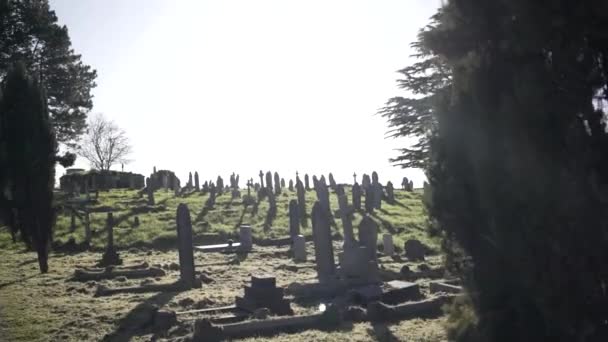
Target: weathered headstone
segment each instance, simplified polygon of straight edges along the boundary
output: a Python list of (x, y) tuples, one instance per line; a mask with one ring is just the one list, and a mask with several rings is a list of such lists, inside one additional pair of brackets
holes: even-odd
[(304, 262), (307, 260), (306, 245), (305, 237), (302, 235), (297, 235), (293, 237), (293, 239), (292, 250), (295, 262)]
[(294, 187), (293, 182), (290, 178), (289, 183), (289, 191), (294, 191)]
[(365, 211), (368, 213), (372, 213), (374, 210), (374, 198), (373, 191), (371, 187), (368, 187), (365, 191)]
[(337, 185), (333, 175), (332, 173), (329, 173), (328, 180), (329, 178), (329, 184), (330, 188), (334, 190), (335, 191)]
[(313, 183), (313, 189), (316, 189), (318, 186), (318, 177), (317, 179), (316, 175), (313, 175), (312, 179)]
[(217, 179), (215, 186), (215, 189), (218, 195), (222, 195), (224, 191), (224, 185), (223, 178), (220, 176), (218, 176)]
[(115, 249), (114, 246), (113, 232), (114, 226), (113, 214), (110, 211), (107, 215), (106, 223), (107, 235), (107, 245), (100, 264), (103, 266), (118, 265), (122, 264), (122, 260), (121, 260), (119, 255)]
[(203, 185), (202, 189), (204, 193), (207, 193), (209, 190), (209, 185), (208, 181), (205, 181), (203, 184)]
[(392, 182), (388, 181), (386, 186), (386, 190), (387, 202), (391, 204), (395, 204), (394, 189)]
[(390, 234), (383, 234), (383, 251), (385, 255), (389, 256), (393, 256), (395, 251), (394, 246), (393, 240), (393, 236)]
[(264, 184), (264, 174), (262, 170), (261, 169), (259, 173), (260, 181), (260, 185), (263, 189), (265, 187)]
[(272, 191), (273, 187), (273, 180), (272, 175), (270, 171), (269, 170), (266, 174), (266, 187)]
[(247, 225), (241, 225), (240, 227), (239, 234), (240, 246), (240, 250), (245, 251), (251, 251), (253, 242), (252, 237), (252, 231), (251, 226)]
[(301, 220), (305, 220), (306, 214), (306, 209), (305, 192), (304, 187), (301, 181), (297, 181), (296, 185), (297, 195), (299, 210), (299, 216)]
[(195, 171), (194, 178), (196, 192), (197, 191), (201, 190), (200, 189), (199, 176), (197, 171)]
[(147, 178), (147, 182), (145, 182), (149, 185), (146, 187), (147, 193), (147, 204), (150, 205), (154, 205), (155, 203), (154, 194), (154, 190), (152, 186), (152, 183), (150, 178)]
[(403, 190), (408, 190), (409, 186), (409, 181), (407, 177), (403, 177), (401, 185)]
[(419, 240), (411, 239), (404, 242), (404, 249), (406, 257), (411, 260), (416, 261), (421, 261), (425, 259), (425, 247)]
[(309, 178), (308, 174), (305, 174), (304, 179), (305, 190), (308, 191), (312, 190), (310, 189)]
[(290, 236), (292, 239), (300, 233), (300, 226), (299, 210), (297, 200), (293, 199), (289, 202), (289, 220)]
[(359, 228), (359, 241), (360, 245), (367, 247), (370, 254), (370, 260), (377, 260), (377, 251), (378, 229), (378, 225), (369, 215), (365, 215), (361, 221)]
[(410, 180), (409, 183), (408, 187), (408, 191), (410, 191), (410, 192), (414, 190), (414, 187), (413, 180)]
[(274, 174), (274, 186), (275, 194), (280, 194), (281, 192), (281, 187), (279, 174), (276, 171)]
[(187, 185), (188, 189), (191, 189), (193, 186), (193, 177), (191, 172), (189, 172), (188, 184)]
[(365, 174), (363, 174), (362, 179), (361, 187), (364, 192), (368, 189), (371, 184), (371, 181), (369, 175)]
[(285, 188), (286, 187), (286, 183), (284, 178), (281, 178), (280, 182), (281, 188)]
[(316, 268), (320, 282), (327, 282), (335, 278), (335, 273), (336, 271), (334, 259), (332, 241), (328, 213), (321, 205), (318, 200), (314, 205), (312, 211), (312, 215), (313, 236), (315, 248), (315, 252)]
[(181, 202), (178, 206), (176, 216), (177, 230), (178, 246), (180, 273), (180, 280), (187, 289), (193, 288), (195, 283), (195, 271), (193, 251), (192, 228), (190, 213), (187, 205)]
[(324, 210), (326, 210), (329, 214), (330, 212), (330, 208), (329, 193), (327, 185), (324, 177), (321, 177), (317, 184), (316, 190), (317, 198)]
[(351, 218), (352, 207), (348, 206), (348, 201), (346, 195), (342, 194), (343, 195), (338, 196), (338, 200), (340, 212), (340, 215), (343, 226), (344, 245), (344, 249), (351, 248), (356, 246)]
[(362, 194), (361, 192), (361, 188), (359, 184), (355, 182), (352, 188), (352, 200), (353, 206), (355, 210), (361, 210), (361, 198)]

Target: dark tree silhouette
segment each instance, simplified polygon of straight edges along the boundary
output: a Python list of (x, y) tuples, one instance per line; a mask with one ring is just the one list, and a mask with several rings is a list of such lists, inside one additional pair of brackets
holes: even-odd
[(69, 157), (56, 157), (57, 148), (54, 133), (51, 126), (44, 92), (38, 83), (28, 76), (23, 65), (19, 64), (8, 72), (2, 87), (2, 96), (0, 100), (0, 145), (2, 149), (0, 156), (0, 190), (0, 201), (2, 205), (2, 217), (4, 222), (9, 225), (13, 232), (19, 231), (26, 244), (37, 251), (40, 271), (44, 273), (49, 269), (47, 259), (52, 236), (52, 228), (56, 217), (52, 206), (55, 163), (60, 160), (69, 161)]
[(45, 91), (53, 126), (56, 132), (58, 141), (72, 146), (75, 141), (84, 131), (86, 127), (86, 117), (92, 106), (92, 99), (91, 90), (95, 85), (96, 71), (81, 61), (81, 56), (75, 53), (71, 46), (67, 28), (59, 25), (54, 11), (50, 10), (48, 0), (0, 0), (0, 80), (6, 77), (9, 67), (16, 62), (24, 62), (27, 69), (31, 71), (33, 76), (42, 81)]
[[(419, 36), (418, 48), (423, 61), (406, 70), (402, 86), (420, 97), (390, 101), (384, 112), (391, 121), (394, 135), (422, 135), (420, 154), (404, 150), (404, 164), (425, 166), (432, 190), (432, 199), (429, 209), (434, 224), (442, 230), (449, 269), (462, 275), (476, 319), (463, 314), (462, 305), (451, 317), (451, 338), (462, 341), (608, 341), (608, 210), (608, 139), (604, 106), (608, 96), (608, 2), (599, 1), (451, 0), (441, 9)], [(428, 73), (414, 73), (424, 69), (424, 63), (431, 66)]]

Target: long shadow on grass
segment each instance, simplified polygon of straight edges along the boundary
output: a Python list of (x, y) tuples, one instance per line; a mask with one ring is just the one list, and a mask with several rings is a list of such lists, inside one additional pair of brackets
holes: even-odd
[(401, 340), (396, 337), (386, 324), (373, 323), (372, 328), (368, 328), (367, 331), (370, 336), (374, 338), (374, 340), (382, 342), (396, 342)]
[(392, 234), (396, 234), (397, 233), (395, 229), (392, 224), (388, 221), (379, 216), (378, 215), (376, 212), (374, 212), (370, 214), (370, 215), (381, 223), (385, 230)]
[(154, 328), (152, 322), (152, 308), (154, 305), (161, 307), (167, 304), (167, 303), (180, 292), (162, 292), (151, 297), (139, 304), (118, 322), (118, 327), (113, 333), (106, 335), (102, 341), (130, 341), (133, 337), (138, 336), (146, 335), (154, 332)]
[[(35, 274), (28, 276), (17, 279), (9, 282), (1, 283), (0, 284), (0, 289), (2, 289), (5, 287), (12, 285), (18, 284), (23, 282), (27, 280), (35, 277), (39, 275), (40, 274)], [(36, 259), (35, 261), (37, 261)]]

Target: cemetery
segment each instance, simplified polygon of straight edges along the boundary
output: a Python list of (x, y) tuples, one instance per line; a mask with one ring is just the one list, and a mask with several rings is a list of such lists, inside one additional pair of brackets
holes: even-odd
[(433, 341), (444, 338), (444, 307), (461, 293), (461, 287), (444, 269), (438, 239), (427, 235), (422, 189), (394, 188), (391, 182), (382, 183), (378, 173), (364, 174), (362, 183), (338, 184), (332, 175), (310, 175), (290, 177), (260, 170), (258, 182), (251, 179), (239, 188), (239, 175), (231, 174), (227, 185), (221, 177), (203, 181), (197, 172), (191, 172), (183, 188), (173, 172), (154, 168), (143, 187), (104, 189), (91, 188), (85, 193), (65, 189), (56, 194), (60, 205), (50, 258), (51, 272), (39, 274), (34, 255), (23, 257), (23, 250), (13, 245), (7, 232), (0, 233), (1, 253), (7, 267), (0, 268), (0, 298), (7, 296), (18, 299), (3, 309), (3, 314), (21, 339), (43, 335), (57, 340), (80, 341), (172, 340), (217, 341), (258, 337), (270, 340), (349, 340), (354, 336), (360, 340), (394, 340), (395, 336), (408, 340)]

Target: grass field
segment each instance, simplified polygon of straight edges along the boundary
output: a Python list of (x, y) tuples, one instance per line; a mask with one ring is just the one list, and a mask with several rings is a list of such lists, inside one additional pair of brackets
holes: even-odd
[[(240, 224), (251, 224), (257, 239), (284, 237), (288, 231), (288, 204), (297, 194), (287, 190), (277, 197), (277, 215), (268, 229), (264, 229), (269, 203), (264, 199), (255, 211), (252, 206), (244, 207), (240, 199), (231, 200), (229, 193), (218, 197), (213, 209), (205, 210), (204, 206), (207, 196), (197, 192), (178, 197), (161, 189), (155, 193), (156, 205), (150, 206), (133, 190), (114, 190), (100, 193), (98, 202), (91, 206), (91, 225), (93, 232), (92, 251), (67, 254), (55, 251), (51, 253), (49, 274), (39, 274), (34, 253), (24, 251), (23, 244), (13, 244), (6, 228), (0, 228), (0, 335), (9, 341), (35, 341), (58, 340), (83, 341), (96, 340), (119, 341), (130, 340), (175, 339), (189, 332), (187, 324), (183, 324), (166, 336), (156, 336), (138, 324), (138, 313), (143, 304), (150, 303), (178, 311), (193, 307), (190, 299), (195, 303), (211, 303), (216, 306), (232, 304), (235, 295), (240, 295), (251, 274), (262, 271), (276, 275), (279, 285), (285, 286), (294, 281), (305, 282), (314, 281), (316, 274), (312, 268), (294, 272), (287, 267), (293, 263), (285, 254), (285, 248), (269, 247), (260, 248), (243, 260), (235, 262), (231, 256), (217, 253), (196, 254), (197, 269), (208, 273), (214, 282), (199, 289), (177, 294), (138, 294), (96, 298), (92, 296), (97, 285), (117, 286), (138, 285), (141, 281), (121, 280), (79, 283), (70, 279), (76, 266), (93, 266), (100, 258), (100, 252), (106, 242), (105, 219), (108, 211), (113, 211), (116, 223), (115, 241), (126, 264), (144, 262), (154, 265), (164, 266), (177, 261), (175, 246), (176, 235), (175, 214), (178, 203), (186, 203), (190, 209), (196, 243), (209, 243), (235, 237)], [(294, 340), (363, 341), (372, 340), (436, 341), (445, 339), (442, 326), (443, 318), (431, 320), (410, 320), (387, 326), (373, 326), (368, 323), (361, 323), (335, 332), (309, 331), (287, 336), (275, 336), (273, 340)], [(397, 204), (391, 206), (383, 201), (382, 208), (372, 216), (381, 226), (380, 233), (393, 232), (396, 246), (402, 246), (404, 241), (411, 238), (419, 239), (432, 248), (438, 251), (438, 241), (428, 237), (425, 231), (426, 219), (421, 201), (421, 193), (395, 190)], [(64, 242), (71, 238), (81, 242), (84, 235), (82, 224), (77, 220), (77, 230), (70, 232), (70, 216), (60, 212), (55, 230), (55, 241)], [(312, 190), (307, 195), (307, 210), (311, 209), (316, 197)], [(314, 261), (313, 244), (307, 243), (310, 266)], [(441, 265), (441, 257), (437, 256), (426, 262), (433, 266)], [(337, 209), (337, 197), (330, 193), (332, 210)], [(336, 217), (334, 231), (341, 232), (341, 221)], [(308, 226), (302, 229), (304, 234), (311, 234), (311, 223), (308, 219)], [(356, 229), (362, 214), (356, 213), (353, 223)], [(311, 308), (295, 306), (296, 312), (304, 313)], [(386, 267), (398, 269), (403, 263), (397, 265), (387, 261)], [(139, 217), (140, 227), (133, 227), (134, 216)], [(177, 279), (178, 273), (171, 271), (166, 278)]]

